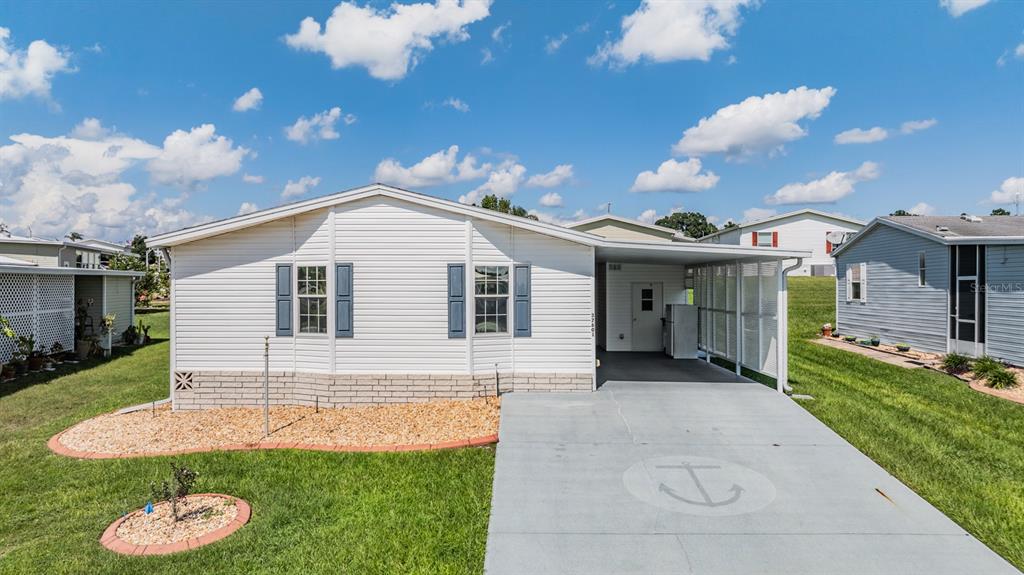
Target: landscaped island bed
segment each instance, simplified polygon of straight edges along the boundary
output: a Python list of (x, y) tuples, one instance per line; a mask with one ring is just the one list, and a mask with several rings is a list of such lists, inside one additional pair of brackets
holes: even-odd
[(330, 409), (294, 406), (270, 407), (270, 437), (263, 437), (264, 410), (257, 408), (226, 408), (190, 411), (173, 411), (167, 405), (151, 410), (145, 409), (123, 414), (104, 414), (85, 421), (61, 433), (56, 439), (58, 451), (114, 457), (222, 449), (239, 449), (263, 447), (287, 447), (321, 449), (426, 449), (492, 442), (498, 430), (500, 403), (495, 397), (474, 399)]

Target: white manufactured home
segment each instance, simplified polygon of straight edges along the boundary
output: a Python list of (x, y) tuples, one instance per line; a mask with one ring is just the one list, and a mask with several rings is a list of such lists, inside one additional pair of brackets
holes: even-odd
[(785, 260), (799, 262), (806, 252), (684, 242), (617, 240), (377, 184), (151, 237), (149, 245), (162, 248), (171, 262), (171, 394), (176, 409), (255, 404), (263, 398), (265, 341), (269, 348), (268, 379), (272, 403), (340, 405), (479, 396), (514, 390), (589, 391), (596, 388), (598, 348), (625, 352), (661, 350), (665, 303), (687, 302), (686, 290), (693, 289), (700, 349), (785, 382)]
[(811, 252), (810, 256), (790, 275), (809, 276), (835, 276), (836, 272), (831, 256), (833, 249), (842, 243), (843, 235), (852, 235), (864, 227), (864, 222), (843, 216), (811, 209), (803, 209), (737, 225), (703, 237), (697, 241), (707, 243), (715, 243), (768, 248), (781, 248)]
[(841, 334), (868, 337), (876, 336), (886, 343), (905, 343), (919, 350), (936, 353), (954, 352), (974, 356), (988, 355), (1016, 365), (1024, 365), (1024, 216), (888, 216), (875, 219), (861, 232), (834, 252), (838, 270), (836, 309), (837, 327)]

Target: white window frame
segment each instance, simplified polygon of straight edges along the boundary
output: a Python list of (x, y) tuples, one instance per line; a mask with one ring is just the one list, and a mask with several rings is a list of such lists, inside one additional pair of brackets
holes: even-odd
[[(773, 247), (774, 239), (774, 231), (756, 231), (757, 237), (757, 242), (755, 247)], [(767, 243), (764, 243), (763, 237), (767, 236)]]
[[(499, 264), (489, 265), (473, 265), (473, 335), (506, 335), (511, 333), (510, 292), (511, 288), (511, 265)], [(495, 313), (491, 314), (486, 311), (487, 300), (504, 303), (504, 313), (497, 313), (498, 303), (495, 304)], [(485, 276), (483, 284), (478, 284), (478, 270), (484, 270), (483, 274), (489, 274), (488, 269), (495, 269), (495, 281), (489, 281)], [(494, 318), (494, 330), (485, 329), (481, 332), (481, 322), (477, 319), (482, 317), (485, 325), (488, 318)], [(500, 271), (504, 269), (504, 293), (500, 293), (501, 287), (501, 281), (496, 278)], [(504, 329), (499, 329), (498, 320), (501, 316), (505, 318)], [(485, 310), (483, 314), (478, 313), (478, 306), (480, 302), (484, 303)], [(484, 292), (479, 294), (480, 285), (484, 286)], [(487, 288), (491, 285), (495, 286), (493, 292)]]
[(100, 262), (99, 253), (87, 250), (76, 249), (75, 253), (76, 259), (76, 268), (85, 269), (96, 269), (100, 268)]
[[(328, 316), (330, 312), (328, 301), (328, 266), (319, 264), (299, 264), (295, 266), (296, 287), (295, 291), (296, 297), (297, 323), (296, 333), (304, 335), (328, 335)], [(320, 299), (317, 311), (323, 313), (303, 313), (303, 302), (309, 302)], [(322, 277), (300, 279), (303, 270), (314, 269), (322, 270)], [(315, 330), (311, 330), (307, 327), (303, 327), (303, 316), (310, 318), (317, 318), (317, 325)], [(318, 287), (321, 282), (323, 286), (323, 293), (303, 293), (303, 289), (308, 289), (310, 284)]]
[[(867, 299), (866, 289), (867, 281), (867, 267), (866, 263), (860, 263), (856, 264), (848, 264), (846, 270), (846, 299), (850, 302), (854, 302), (866, 303)], [(858, 284), (858, 297), (854, 297), (854, 284)], [(854, 280), (853, 276), (855, 268), (857, 271), (857, 281)]]
[(918, 287), (927, 287), (927, 270), (926, 253), (922, 251), (923, 252), (919, 252), (918, 263)]

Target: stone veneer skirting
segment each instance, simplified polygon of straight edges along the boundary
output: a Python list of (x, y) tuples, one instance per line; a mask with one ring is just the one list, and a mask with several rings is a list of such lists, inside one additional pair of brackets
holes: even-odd
[[(445, 374), (333, 374), (302, 372), (269, 372), (269, 401), (271, 405), (296, 405), (332, 407), (430, 401), (436, 399), (455, 399), (494, 396), (496, 391), (495, 375)], [(263, 401), (263, 373), (239, 371), (176, 371), (173, 398), (173, 409), (200, 409), (220, 407), (261, 406)], [(501, 374), (499, 380), (501, 393), (513, 391), (548, 392), (592, 391), (592, 377), (591, 373), (521, 373)]]

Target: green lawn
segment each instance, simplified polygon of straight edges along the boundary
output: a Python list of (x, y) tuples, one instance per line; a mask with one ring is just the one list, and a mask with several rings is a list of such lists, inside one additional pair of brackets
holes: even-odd
[(834, 322), (834, 278), (793, 278), (790, 283), (790, 378), (796, 392), (813, 395), (815, 400), (802, 403), (809, 411), (995, 551), (1019, 567), (1024, 569), (1024, 406), (971, 391), (965, 384), (945, 375), (920, 369), (909, 370), (808, 342), (825, 322)]
[[(56, 377), (39, 375), (0, 385), (0, 574), (115, 573), (480, 573), (483, 565), (494, 458), (491, 447), (417, 453), (347, 454), (281, 450), (198, 454), (173, 458), (194, 467), (201, 475), (199, 489), (238, 495), (253, 504), (253, 521), (228, 539), (195, 551), (172, 556), (139, 558), (123, 557), (103, 549), (97, 541), (104, 528), (122, 512), (144, 505), (150, 481), (166, 477), (170, 458), (82, 461), (54, 455), (44, 445), (53, 434), (85, 418), (120, 407), (167, 397), (168, 343), (161, 341), (103, 363), (82, 365), (78, 371)], [(167, 313), (140, 316), (154, 324), (151, 336), (167, 338)]]

